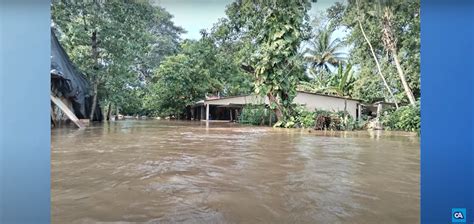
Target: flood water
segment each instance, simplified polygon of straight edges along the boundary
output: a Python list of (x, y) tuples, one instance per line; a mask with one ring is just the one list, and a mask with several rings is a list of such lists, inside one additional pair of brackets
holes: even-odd
[(362, 224), (381, 223), (419, 223), (420, 181), (420, 145), (418, 136), (396, 133), (372, 132), (311, 132), (307, 130), (241, 126), (227, 123), (211, 123), (207, 129), (205, 123), (195, 122), (126, 120), (96, 125), (83, 130), (68, 128), (52, 129), (52, 191), (52, 223), (59, 223), (231, 223), (358, 223)]

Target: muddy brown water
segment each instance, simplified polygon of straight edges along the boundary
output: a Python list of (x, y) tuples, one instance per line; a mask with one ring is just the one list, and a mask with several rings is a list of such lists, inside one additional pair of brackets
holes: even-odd
[(95, 125), (84, 130), (69, 128), (52, 129), (52, 142), (51, 161), (52, 167), (51, 214), (53, 223), (279, 223), (405, 223), (419, 223), (420, 146), (419, 137), (404, 133), (374, 132), (309, 132), (305, 130), (293, 130), (243, 126), (225, 123), (206, 125), (200, 122), (151, 121), (127, 120)]

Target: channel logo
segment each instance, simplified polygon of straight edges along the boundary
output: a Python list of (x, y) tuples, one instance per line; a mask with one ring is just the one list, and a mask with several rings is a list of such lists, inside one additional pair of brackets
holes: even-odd
[(466, 223), (466, 208), (452, 208), (452, 223)]

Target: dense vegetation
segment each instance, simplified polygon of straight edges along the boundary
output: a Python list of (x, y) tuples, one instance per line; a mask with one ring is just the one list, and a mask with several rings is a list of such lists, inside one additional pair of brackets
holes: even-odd
[[(96, 102), (100, 101), (108, 115), (115, 113), (181, 117), (188, 106), (210, 94), (226, 96), (256, 93), (269, 98), (271, 103), (269, 108), (247, 108), (243, 111), (248, 123), (256, 124), (269, 123), (269, 116), (273, 116), (277, 126), (288, 127), (311, 127), (316, 125), (320, 111), (307, 111), (291, 103), (298, 90), (358, 98), (368, 103), (379, 100), (395, 103), (397, 108), (387, 111), (382, 123), (390, 129), (413, 131), (419, 130), (420, 68), (420, 3), (416, 0), (397, 1), (379, 0), (364, 1), (358, 0), (349, 0), (344, 3), (335, 2), (330, 8), (315, 15), (309, 15), (309, 9), (315, 4), (310, 0), (292, 1), (280, 0), (268, 1), (239, 0), (227, 5), (226, 17), (218, 20), (210, 30), (201, 30), (201, 38), (197, 40), (180, 40), (180, 34), (186, 32), (171, 21), (172, 15), (161, 7), (152, 5), (146, 0), (77, 1), (71, 0), (53, 0), (53, 19), (62, 43), (74, 62), (86, 75), (94, 88), (92, 93)], [(334, 129), (351, 129), (360, 126), (346, 113), (338, 114), (343, 126)]]
[(419, 133), (421, 129), (420, 122), (421, 122), (420, 111), (420, 107), (419, 102), (416, 102), (415, 106), (409, 105), (400, 107), (398, 110), (391, 111), (387, 111), (385, 115), (382, 118), (382, 123), (387, 129), (392, 130), (397, 130), (417, 132)]

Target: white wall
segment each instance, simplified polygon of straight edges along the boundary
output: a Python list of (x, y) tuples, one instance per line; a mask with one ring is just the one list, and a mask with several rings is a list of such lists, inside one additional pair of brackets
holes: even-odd
[[(316, 109), (331, 111), (344, 111), (345, 99), (337, 97), (327, 96), (317, 94), (313, 94), (301, 92), (298, 92), (294, 100), (294, 103), (303, 104), (309, 111), (313, 111)], [(213, 100), (207, 100), (204, 102), (205, 104), (216, 105), (241, 104), (261, 104), (264, 98), (254, 95), (250, 95), (248, 96), (232, 97)], [(352, 117), (356, 118), (357, 114), (357, 107), (358, 101), (350, 99), (347, 99), (347, 111)], [(267, 97), (265, 97), (265, 104), (269, 102)]]
[[(321, 110), (336, 111), (344, 111), (344, 99), (336, 97), (313, 94), (301, 92), (298, 93), (294, 100), (294, 103), (302, 104), (306, 106), (309, 111), (314, 111), (316, 108)], [(357, 115), (357, 107), (358, 101), (347, 99), (347, 112), (355, 119)]]
[(266, 96), (265, 98), (258, 96), (254, 95), (250, 95), (248, 96), (244, 96), (234, 97), (224, 98), (212, 100), (207, 100), (206, 99), (205, 104), (215, 105), (219, 105), (238, 104), (262, 104), (265, 99), (265, 104), (268, 104), (268, 100)]

